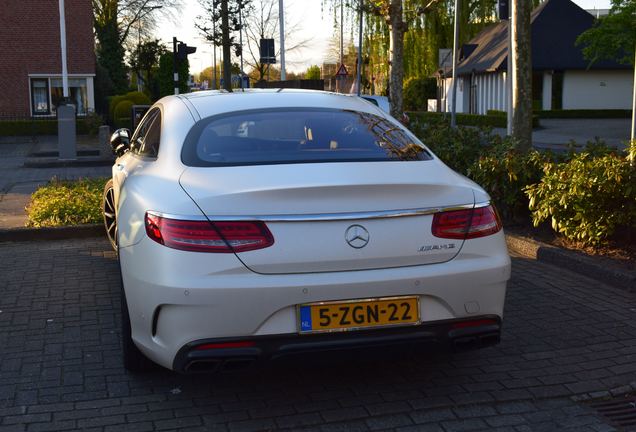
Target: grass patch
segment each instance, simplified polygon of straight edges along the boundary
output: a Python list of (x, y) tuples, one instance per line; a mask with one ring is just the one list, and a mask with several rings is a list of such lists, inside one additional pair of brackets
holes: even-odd
[(33, 193), (31, 202), (26, 209), (28, 218), (27, 227), (47, 227), (102, 223), (103, 219), (101, 207), (103, 190), (108, 178), (88, 179), (82, 179), (74, 181), (64, 181), (54, 178), (46, 185), (41, 187)]

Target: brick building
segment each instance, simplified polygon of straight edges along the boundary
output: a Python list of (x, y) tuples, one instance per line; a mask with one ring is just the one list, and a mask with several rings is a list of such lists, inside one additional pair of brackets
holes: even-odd
[[(58, 0), (1, 0), (0, 5), (0, 15), (2, 23), (0, 29), (0, 116), (10, 117), (55, 116), (55, 108), (63, 95), (62, 86), (62, 68), (60, 42), (59, 9)], [(77, 108), (78, 115), (84, 115), (95, 108), (93, 84), (95, 73), (95, 61), (92, 5), (90, 0), (65, 0), (65, 10), (67, 53), (67, 63), (69, 78), (69, 96)]]

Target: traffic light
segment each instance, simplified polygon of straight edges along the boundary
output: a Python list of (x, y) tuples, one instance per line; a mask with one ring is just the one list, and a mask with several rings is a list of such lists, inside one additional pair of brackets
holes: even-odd
[(196, 47), (192, 47), (187, 45), (187, 44), (182, 42), (178, 42), (177, 55), (177, 59), (182, 60), (186, 60), (188, 55), (196, 52)]

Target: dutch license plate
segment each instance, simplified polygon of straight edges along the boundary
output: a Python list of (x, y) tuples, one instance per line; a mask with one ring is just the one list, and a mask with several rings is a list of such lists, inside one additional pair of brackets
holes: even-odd
[(334, 302), (324, 302), (299, 305), (298, 309), (300, 333), (342, 331), (372, 327), (381, 327), (399, 325), (411, 325), (420, 323), (418, 297), (394, 297), (390, 298), (383, 298)]

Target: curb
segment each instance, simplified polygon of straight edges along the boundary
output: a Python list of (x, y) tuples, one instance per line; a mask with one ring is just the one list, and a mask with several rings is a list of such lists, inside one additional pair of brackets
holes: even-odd
[(105, 236), (104, 227), (102, 224), (89, 224), (85, 225), (81, 225), (61, 227), (27, 228), (0, 229), (0, 242), (38, 241), (43, 240), (55, 240), (81, 238), (98, 237)]
[(625, 290), (629, 292), (636, 292), (636, 271), (617, 268), (601, 260), (573, 251), (560, 248), (523, 237), (506, 233), (506, 241), (510, 251), (523, 256), (535, 259), (539, 261), (565, 268), (588, 277), (611, 285)]
[(113, 164), (113, 159), (106, 159), (99, 157), (83, 157), (75, 159), (62, 160), (55, 158), (27, 158), (24, 163), (23, 166), (27, 168), (43, 168), (66, 167), (79, 167), (102, 166), (108, 166)]

